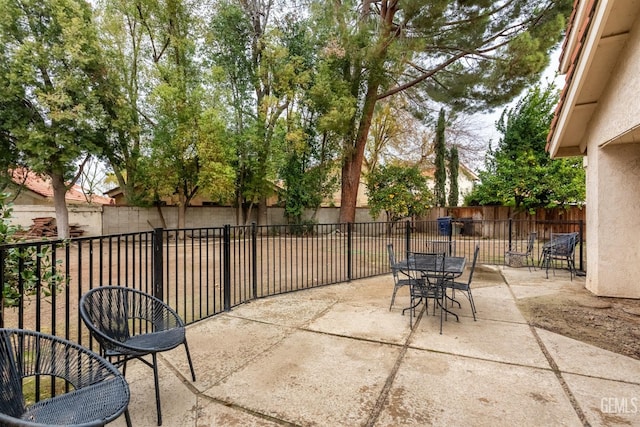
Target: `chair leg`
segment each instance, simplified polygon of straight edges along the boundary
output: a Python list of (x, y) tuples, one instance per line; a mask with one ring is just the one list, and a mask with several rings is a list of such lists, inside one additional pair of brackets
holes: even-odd
[(475, 305), (472, 294), (470, 288), (468, 292), (467, 291), (467, 296), (471, 307), (474, 320), (475, 322), (476, 320), (476, 310)]
[(196, 377), (190, 354), (189, 348), (188, 347), (186, 338), (185, 337), (184, 344), (188, 361), (192, 378), (193, 382), (197, 381), (196, 380)]
[(157, 361), (157, 357), (156, 353), (152, 353), (152, 361), (153, 367), (152, 365), (154, 376), (155, 392), (156, 398), (157, 420), (157, 426), (161, 426), (162, 424), (161, 405), (160, 398), (159, 381), (158, 376)]
[[(444, 298), (441, 302), (440, 307), (440, 334), (442, 334), (443, 322), (443, 313), (444, 309), (442, 304), (445, 303)], [(434, 309), (435, 311), (435, 308)]]
[(394, 289), (392, 295), (391, 302), (389, 310), (391, 310), (393, 306), (397, 290), (398, 290), (398, 287), (396, 286), (394, 286)]
[(124, 413), (127, 427), (132, 427), (131, 419), (130, 416), (128, 408), (124, 411)]

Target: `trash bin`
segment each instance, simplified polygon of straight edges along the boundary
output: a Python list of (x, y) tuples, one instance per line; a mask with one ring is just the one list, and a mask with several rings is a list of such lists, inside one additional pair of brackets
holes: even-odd
[(447, 236), (451, 235), (451, 222), (452, 218), (449, 216), (445, 217), (441, 217), (437, 218), (439, 233), (439, 234), (443, 236)]

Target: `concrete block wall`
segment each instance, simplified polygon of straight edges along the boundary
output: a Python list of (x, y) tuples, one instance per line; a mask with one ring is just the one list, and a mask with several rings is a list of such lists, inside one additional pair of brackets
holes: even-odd
[[(68, 205), (69, 219), (69, 224), (73, 225), (76, 224), (84, 231), (84, 236), (96, 236), (102, 234), (102, 206), (76, 205)], [(39, 205), (14, 205), (11, 220), (12, 224), (20, 226), (27, 229), (33, 225), (33, 219), (43, 217), (56, 217), (55, 209), (53, 206)]]

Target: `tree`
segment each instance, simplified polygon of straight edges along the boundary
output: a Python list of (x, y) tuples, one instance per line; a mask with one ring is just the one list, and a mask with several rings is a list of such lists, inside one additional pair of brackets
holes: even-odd
[(486, 170), (479, 173), (481, 181), (466, 198), (467, 204), (490, 205), (502, 205), (515, 207), (516, 211), (531, 210), (542, 207), (552, 207), (583, 203), (585, 199), (585, 174), (580, 158), (550, 159), (545, 150), (546, 141), (558, 96), (557, 90), (550, 84), (545, 87), (535, 86), (511, 109), (506, 109), (497, 123), (497, 128), (502, 136), (495, 150), (491, 149), (487, 158)]
[(446, 158), (447, 151), (445, 143), (445, 114), (444, 109), (440, 109), (436, 131), (435, 150), (435, 169), (434, 176), (435, 184), (434, 188), (435, 202), (436, 205), (441, 207), (446, 205), (446, 180), (447, 176), (446, 171)]
[(310, 71), (309, 56), (315, 50), (305, 42), (307, 27), (295, 14), (282, 14), (274, 24), (274, 1), (247, 0), (239, 2), (223, 1), (217, 4), (216, 11), (209, 24), (207, 56), (214, 68), (214, 77), (224, 99), (228, 100), (233, 133), (236, 144), (236, 203), (239, 209), (243, 209), (244, 220), (248, 220), (252, 207), (258, 205), (258, 223), (266, 221), (266, 201), (271, 192), (280, 167), (288, 156), (282, 154), (279, 145), (286, 143), (279, 131), (280, 126), (290, 127), (280, 123), (284, 115), (288, 113), (301, 89), (308, 84)]
[(95, 15), (104, 56), (104, 62), (109, 74), (113, 100), (107, 109), (110, 120), (106, 135), (110, 142), (103, 154), (111, 169), (111, 185), (119, 187), (122, 191), (127, 204), (137, 206), (150, 204), (150, 193), (141, 182), (145, 173), (141, 169), (143, 154), (146, 150), (145, 146), (152, 134), (154, 123), (150, 116), (151, 112), (146, 103), (149, 93), (153, 88), (151, 72), (154, 62), (152, 34), (145, 22), (148, 11), (143, 2), (132, 2), (124, 0), (95, 0)]
[(456, 146), (452, 146), (449, 152), (449, 191), (448, 206), (454, 207), (458, 205), (459, 195), (459, 188), (458, 184), (459, 172), (459, 160), (458, 149)]
[(482, 1), (427, 1), (401, 2), (394, 0), (371, 1), (363, 0), (356, 8), (351, 2), (340, 3), (317, 0), (314, 18), (327, 29), (326, 46), (332, 45), (341, 79), (347, 83), (356, 108), (350, 117), (351, 129), (343, 138), (342, 180), (340, 222), (352, 222), (355, 217), (355, 206), (365, 147), (377, 101), (411, 90), (415, 98), (443, 103), (456, 110), (473, 110), (500, 105), (516, 96), (526, 85), (535, 81), (548, 62), (549, 51), (559, 42), (564, 26), (564, 18), (570, 12), (571, 2), (564, 0), (507, 0), (495, 2)]
[(384, 210), (388, 222), (395, 223), (403, 218), (421, 215), (433, 205), (433, 195), (428, 186), (428, 180), (421, 173), (417, 167), (406, 167), (393, 165), (379, 167), (373, 172), (367, 175), (367, 186), (369, 207), (371, 216), (375, 218)]
[(78, 179), (80, 170), (77, 165), (81, 164), (93, 154), (100, 155), (107, 142), (103, 137), (107, 119), (102, 103), (108, 87), (95, 28), (91, 19), (91, 9), (87, 2), (79, 0), (0, 0), (0, 64), (0, 136), (4, 146), (10, 147), (6, 155), (11, 156), (8, 162), (10, 166), (23, 165), (36, 173), (50, 178), (53, 189), (59, 238), (68, 238), (68, 216), (65, 195), (70, 186)]

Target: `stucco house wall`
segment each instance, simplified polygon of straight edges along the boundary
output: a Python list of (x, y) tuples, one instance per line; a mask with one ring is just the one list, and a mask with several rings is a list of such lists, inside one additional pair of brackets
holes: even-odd
[(575, 19), (570, 28), (561, 65), (568, 78), (552, 127), (548, 147), (552, 156), (578, 154), (585, 155), (587, 199), (586, 210), (587, 236), (587, 289), (600, 296), (640, 298), (640, 214), (640, 105), (640, 3), (621, 0), (605, 2), (576, 1)]

